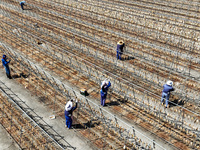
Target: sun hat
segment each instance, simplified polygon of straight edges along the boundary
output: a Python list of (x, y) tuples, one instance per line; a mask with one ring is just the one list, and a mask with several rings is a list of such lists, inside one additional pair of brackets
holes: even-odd
[(123, 45), (124, 43), (121, 39), (117, 44), (119, 45)]

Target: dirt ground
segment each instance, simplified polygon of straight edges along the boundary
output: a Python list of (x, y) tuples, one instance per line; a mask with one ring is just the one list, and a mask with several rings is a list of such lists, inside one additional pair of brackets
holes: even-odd
[[(25, 101), (27, 105), (35, 111), (39, 116), (43, 117), (43, 120), (47, 122), (49, 124), (48, 125), (52, 126), (54, 130), (60, 134), (60, 135), (65, 137), (63, 138), (70, 144), (78, 150), (90, 150), (95, 149), (89, 145), (85, 139), (77, 135), (77, 133), (72, 129), (68, 130), (65, 126), (65, 121), (63, 118), (56, 116), (56, 119), (51, 120), (49, 117), (52, 115), (54, 115), (52, 110), (51, 110), (46, 106), (43, 105), (36, 96), (33, 96), (26, 88), (21, 85), (20, 85), (13, 79), (8, 79), (5, 74), (4, 69), (0, 69), (0, 80), (2, 81), (16, 94), (24, 101)], [(15, 150), (19, 149), (19, 148), (1, 125), (0, 128), (0, 150)], [(64, 111), (64, 107), (63, 110)], [(63, 113), (64, 116), (64, 112)]]
[(17, 150), (21, 149), (19, 147), (9, 134), (8, 134), (1, 124), (0, 125), (0, 136), (1, 134), (0, 139), (0, 149), (3, 150)]

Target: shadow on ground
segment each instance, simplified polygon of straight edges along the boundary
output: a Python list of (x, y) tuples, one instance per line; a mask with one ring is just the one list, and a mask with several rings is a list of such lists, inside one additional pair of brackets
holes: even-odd
[(26, 8), (28, 9), (23, 9), (26, 10), (33, 10), (30, 8)]
[(129, 56), (122, 59), (123, 60), (131, 60), (135, 59), (135, 57)]
[(110, 102), (105, 104), (105, 106), (117, 106), (121, 104), (117, 101), (112, 101)]
[(99, 125), (99, 122), (94, 122), (88, 121), (88, 122), (80, 124), (75, 124), (71, 126), (75, 129), (80, 129), (93, 128), (97, 125)]
[(170, 107), (174, 107), (178, 105), (184, 106), (182, 105), (184, 105), (184, 101), (183, 100), (175, 99), (173, 101), (169, 102), (170, 106)]
[(20, 77), (24, 78), (28, 78), (29, 76), (29, 74), (25, 75), (27, 74), (21, 73), (19, 74), (12, 75), (12, 78), (16, 79), (17, 78), (22, 78)]

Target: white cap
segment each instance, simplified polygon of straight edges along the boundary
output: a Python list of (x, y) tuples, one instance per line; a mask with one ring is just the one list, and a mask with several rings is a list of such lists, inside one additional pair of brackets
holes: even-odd
[(110, 81), (110, 79), (106, 78), (105, 81), (106, 84), (108, 85)]
[(102, 82), (101, 87), (102, 88), (106, 83), (107, 85), (107, 78)]
[(170, 86), (173, 86), (173, 82), (169, 80), (169, 82), (168, 80), (166, 84)]
[(72, 109), (73, 105), (72, 101), (70, 101), (72, 100), (68, 101), (65, 107), (66, 112), (67, 111), (70, 111)]

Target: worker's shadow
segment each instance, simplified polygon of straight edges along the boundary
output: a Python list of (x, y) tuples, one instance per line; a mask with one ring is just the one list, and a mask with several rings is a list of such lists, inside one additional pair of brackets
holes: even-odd
[(95, 122), (88, 121), (88, 122), (81, 124), (75, 124), (71, 126), (75, 129), (80, 129), (93, 128), (97, 125), (99, 125), (99, 123)]
[(13, 79), (20, 78), (22, 77), (19, 75), (12, 75), (12, 77)]
[(81, 124), (74, 124), (71, 126), (75, 129), (85, 129), (85, 127)]
[(175, 99), (173, 101), (169, 102), (170, 106), (170, 107), (174, 107), (178, 105), (184, 106), (182, 105), (184, 105), (184, 101), (183, 100)]
[(132, 56), (127, 56), (129, 57), (122, 58), (122, 61), (128, 60), (132, 60), (136, 58)]
[(107, 106), (117, 106), (121, 104), (117, 101), (111, 101), (109, 102), (108, 102), (104, 105)]
[(25, 9), (24, 7), (24, 10), (33, 10), (31, 8), (27, 8)]
[(23, 73), (18, 74), (12, 75), (12, 78), (16, 79), (17, 78), (28, 78), (29, 76), (29, 74), (27, 75)]

